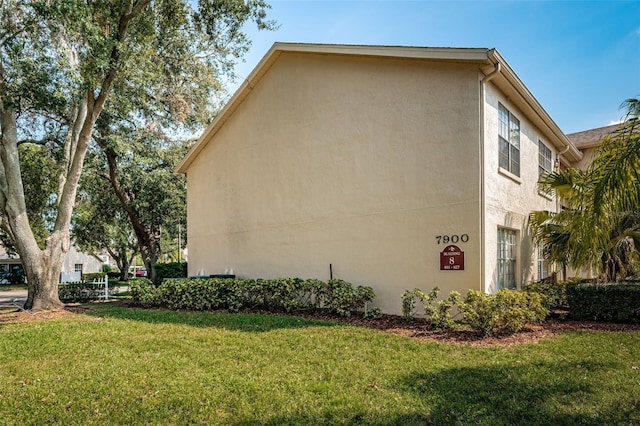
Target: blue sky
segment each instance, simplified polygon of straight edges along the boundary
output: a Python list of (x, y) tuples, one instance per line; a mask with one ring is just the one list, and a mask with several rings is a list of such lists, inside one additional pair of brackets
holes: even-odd
[(267, 0), (272, 6), (269, 16), (280, 24), (279, 29), (271, 32), (257, 31), (251, 26), (246, 27), (253, 44), (243, 63), (236, 67), (239, 82), (248, 75), (275, 41), (293, 42), (425, 46), (436, 47), (477, 47), (496, 48), (516, 72), (566, 134), (610, 124), (624, 116), (618, 105), (625, 99), (640, 96), (640, 1), (429, 1), (375, 0), (361, 1)]

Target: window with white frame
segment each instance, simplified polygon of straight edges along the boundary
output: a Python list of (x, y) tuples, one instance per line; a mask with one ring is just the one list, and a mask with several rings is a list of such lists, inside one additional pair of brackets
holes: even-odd
[(549, 275), (547, 265), (543, 256), (543, 251), (542, 249), (538, 249), (537, 257), (538, 259), (538, 280), (546, 279)]
[(82, 274), (83, 272), (83, 264), (75, 264), (74, 267), (74, 272)]
[(552, 173), (552, 152), (550, 148), (545, 144), (539, 140), (538, 144), (539, 148), (539, 177), (546, 173)]
[(498, 244), (497, 267), (497, 287), (499, 290), (504, 288), (511, 289), (516, 289), (516, 266), (517, 246), (516, 248), (517, 235), (516, 231), (504, 228), (498, 228)]
[(499, 103), (499, 167), (508, 171), (514, 175), (520, 176), (520, 122), (508, 109)]

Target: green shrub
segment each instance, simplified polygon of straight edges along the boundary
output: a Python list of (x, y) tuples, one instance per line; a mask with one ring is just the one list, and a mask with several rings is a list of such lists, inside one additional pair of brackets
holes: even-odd
[(523, 291), (537, 293), (544, 296), (543, 301), (548, 310), (559, 309), (565, 309), (568, 307), (567, 294), (567, 286), (572, 285), (572, 281), (560, 281), (556, 283), (550, 283), (534, 282), (527, 285), (523, 288)]
[(406, 319), (410, 319), (414, 317), (416, 313), (416, 307), (417, 301), (423, 302), (427, 299), (427, 295), (424, 292), (417, 288), (416, 287), (413, 291), (407, 290), (403, 293), (402, 298), (402, 307), (403, 317)]
[(382, 313), (381, 309), (377, 307), (372, 307), (374, 308), (365, 309), (365, 311), (363, 317), (365, 319), (378, 319), (382, 317)]
[(306, 279), (303, 284), (303, 297), (302, 301), (304, 305), (315, 309), (319, 309), (323, 305), (325, 297), (327, 293), (327, 284), (317, 279)]
[(591, 284), (583, 283), (570, 286), (567, 289), (569, 309), (570, 318), (580, 320), (611, 321), (640, 323), (640, 284), (633, 283)]
[(425, 312), (425, 316), (433, 328), (438, 329), (448, 329), (454, 327), (454, 321), (451, 312), (452, 308), (460, 302), (460, 293), (456, 291), (450, 292), (447, 298), (438, 301), (437, 298), (439, 292), (439, 288), (435, 287), (428, 295), (426, 299)]
[(129, 280), (129, 291), (134, 304), (145, 307), (157, 307), (161, 305), (158, 288), (154, 286), (150, 280), (146, 278), (133, 278)]
[[(355, 288), (349, 283), (342, 280), (333, 280), (327, 283), (315, 279), (303, 280), (296, 278), (266, 279), (231, 279), (212, 278), (208, 279), (166, 279), (156, 289), (147, 279), (132, 279), (131, 293), (134, 303), (147, 307), (156, 306), (164, 306), (170, 309), (201, 310), (224, 309), (234, 312), (244, 308), (254, 309), (258, 308), (276, 311), (290, 312), (302, 309), (324, 309), (346, 316), (355, 311), (367, 311), (366, 304), (374, 299), (375, 295), (371, 287), (359, 286)], [(369, 316), (376, 315), (377, 311), (373, 307)]]
[(311, 295), (307, 293), (305, 280), (297, 278), (282, 278), (278, 279), (258, 279), (249, 283), (247, 289), (248, 305), (253, 308), (258, 307), (271, 310), (290, 312), (299, 309), (308, 308), (311, 303)]
[(462, 321), (482, 335), (489, 335), (512, 334), (524, 328), (526, 324), (538, 323), (544, 320), (548, 314), (548, 310), (543, 303), (544, 298), (541, 294), (533, 292), (525, 292), (504, 289), (493, 295), (474, 290), (470, 290), (464, 300), (460, 305), (460, 309), (463, 315)]
[(424, 309), (425, 317), (434, 329), (446, 329), (451, 328), (456, 324), (451, 313), (452, 308), (458, 304), (460, 300), (460, 294), (456, 291), (452, 291), (446, 299), (438, 300), (439, 288), (435, 286), (428, 295), (418, 288), (412, 291), (406, 290), (402, 297), (402, 311), (405, 319), (414, 318), (417, 309), (416, 307), (418, 300), (424, 304)]
[(3, 274), (3, 278), (7, 280), (8, 284), (15, 285), (21, 285), (26, 284), (27, 280), (26, 279), (26, 274), (24, 270), (21, 265), (19, 267), (15, 268), (12, 267), (9, 272)]
[(321, 295), (323, 305), (322, 307), (343, 316), (350, 316), (352, 312), (360, 311), (364, 311), (366, 303), (370, 302), (376, 297), (371, 287), (367, 287), (359, 286), (355, 289), (352, 284), (340, 279), (332, 279), (327, 282), (324, 294)]
[(169, 262), (167, 263), (157, 263), (153, 265), (155, 273), (155, 284), (160, 285), (165, 278), (187, 278), (187, 262)]
[(92, 282), (95, 280), (103, 281), (106, 274), (107, 273), (98, 272), (100, 273), (86, 273), (81, 275), (81, 280), (84, 282)]
[(93, 300), (103, 298), (105, 294), (104, 286), (85, 282), (79, 282), (75, 283), (60, 283), (58, 287), (58, 296), (61, 301), (70, 302), (79, 302)]

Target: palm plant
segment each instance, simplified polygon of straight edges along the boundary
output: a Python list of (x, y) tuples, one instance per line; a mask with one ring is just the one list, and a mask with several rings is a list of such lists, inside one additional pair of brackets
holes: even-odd
[(541, 189), (554, 194), (563, 201), (564, 209), (557, 213), (539, 211), (531, 213), (529, 224), (535, 243), (541, 246), (543, 255), (547, 261), (563, 266), (570, 266), (574, 268), (594, 267), (602, 279), (611, 281), (631, 275), (636, 272), (640, 263), (640, 141), (640, 99), (629, 99), (622, 104), (627, 111), (626, 120), (611, 136), (605, 138), (596, 156), (587, 170), (567, 169), (543, 175), (539, 183)]

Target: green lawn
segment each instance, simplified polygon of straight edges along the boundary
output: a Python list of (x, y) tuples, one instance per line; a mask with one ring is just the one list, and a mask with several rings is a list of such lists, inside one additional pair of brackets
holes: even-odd
[(1, 284), (3, 285), (0, 285), (0, 292), (3, 291), (22, 290), (27, 290), (28, 288), (26, 284), (24, 285), (5, 284)]
[(606, 332), (568, 333), (536, 344), (485, 348), (423, 342), (368, 329), (289, 317), (134, 310), (111, 304), (91, 304), (89, 314), (46, 321), (0, 326), (0, 424), (113, 424), (336, 425), (483, 424), (489, 425), (576, 424), (611, 425), (640, 424), (640, 333)]

